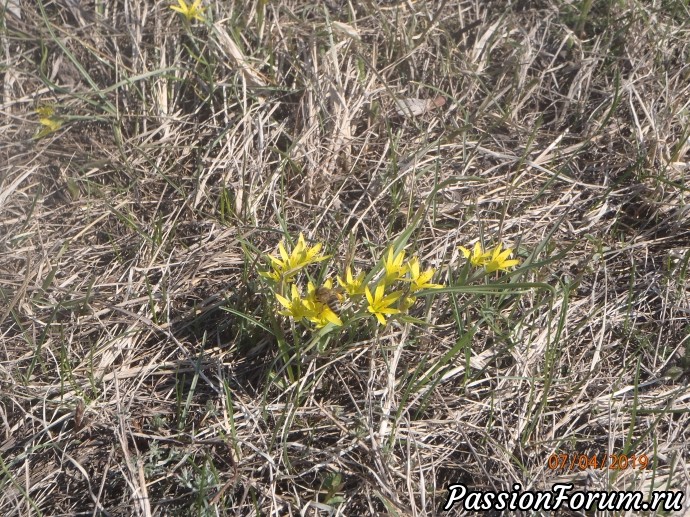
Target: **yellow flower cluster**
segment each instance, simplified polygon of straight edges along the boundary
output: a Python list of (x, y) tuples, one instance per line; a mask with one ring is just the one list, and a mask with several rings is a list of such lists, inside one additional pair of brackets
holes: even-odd
[(353, 317), (360, 314), (368, 314), (376, 318), (381, 325), (386, 325), (386, 317), (406, 313), (416, 300), (416, 293), (421, 290), (442, 288), (443, 285), (430, 282), (435, 272), (432, 268), (422, 271), (417, 256), (405, 262), (405, 251), (395, 252), (391, 247), (382, 262), (382, 273), (375, 271), (368, 276), (379, 279), (368, 284), (366, 272), (362, 271), (354, 275), (349, 265), (343, 275), (337, 277), (338, 287), (334, 287), (332, 280), (328, 279), (318, 288), (309, 280), (307, 284), (307, 294), (303, 296), (296, 282), (298, 274), (308, 266), (331, 258), (321, 254), (322, 244), (318, 243), (311, 247), (307, 245), (301, 233), (296, 244), (289, 253), (282, 241), (278, 246), (278, 254), (274, 256), (269, 255), (270, 269), (259, 274), (270, 281), (277, 301), (284, 308), (278, 312), (297, 321), (309, 321), (318, 329), (329, 324), (343, 326), (342, 314), (336, 306), (343, 302), (348, 308), (348, 314)]
[(479, 242), (476, 242), (472, 251), (462, 246), (459, 247), (465, 258), (474, 266), (479, 268), (483, 267), (489, 273), (502, 270), (508, 271), (512, 267), (520, 263), (518, 259), (509, 259), (513, 251), (510, 247), (502, 251), (502, 244), (499, 243), (492, 251), (484, 250)]
[[(405, 263), (405, 252), (401, 251), (395, 255), (393, 248), (389, 248), (388, 253), (384, 261), (384, 274), (372, 294), (367, 285), (364, 289), (368, 304), (367, 310), (375, 316), (381, 325), (386, 325), (385, 315), (397, 314), (406, 312), (416, 301), (415, 292), (424, 289), (437, 289), (444, 286), (440, 284), (436, 284), (429, 282), (435, 273), (434, 269), (430, 268), (423, 272), (420, 271), (419, 259), (414, 257)], [(403, 286), (400, 290), (395, 290), (386, 295), (385, 290), (397, 282)], [(392, 306), (397, 303), (397, 307)]]

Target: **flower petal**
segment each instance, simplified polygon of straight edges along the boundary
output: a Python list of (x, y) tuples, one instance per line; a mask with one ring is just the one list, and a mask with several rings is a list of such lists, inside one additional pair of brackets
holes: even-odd
[(276, 293), (275, 296), (279, 303), (287, 309), (291, 309), (291, 302), (286, 298)]
[(342, 321), (330, 308), (326, 307), (325, 308), (322, 312), (323, 317), (328, 321), (338, 326), (342, 326)]
[(385, 287), (383, 283), (380, 283), (376, 288), (374, 298), (375, 302), (379, 302), (383, 299)]
[(512, 267), (518, 265), (520, 261), (517, 259), (510, 259), (512, 260), (507, 260), (503, 262), (502, 266), (503, 268), (507, 268)]

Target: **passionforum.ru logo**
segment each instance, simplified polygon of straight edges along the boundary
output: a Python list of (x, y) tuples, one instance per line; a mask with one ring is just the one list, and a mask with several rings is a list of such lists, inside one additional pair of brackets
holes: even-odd
[(682, 510), (683, 492), (661, 491), (650, 493), (650, 500), (646, 501), (642, 492), (636, 491), (611, 492), (601, 491), (571, 491), (574, 484), (554, 484), (551, 491), (522, 491), (522, 485), (515, 483), (512, 491), (470, 491), (465, 484), (455, 484), (448, 487), (449, 493), (444, 507), (446, 511), (459, 504), (467, 511), (481, 511), (496, 510), (523, 511), (540, 510), (553, 511), (566, 508), (576, 511), (590, 511), (594, 510), (607, 511), (655, 511), (662, 508), (668, 512)]

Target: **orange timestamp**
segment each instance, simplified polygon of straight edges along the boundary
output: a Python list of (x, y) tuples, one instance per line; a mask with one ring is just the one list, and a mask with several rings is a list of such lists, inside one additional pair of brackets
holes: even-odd
[(590, 455), (578, 453), (565, 454), (554, 454), (549, 455), (547, 465), (550, 470), (584, 470), (588, 469), (613, 470), (621, 470), (632, 469), (645, 470), (650, 464), (649, 457), (645, 454), (636, 455), (618, 454), (606, 454), (599, 456), (595, 454)]

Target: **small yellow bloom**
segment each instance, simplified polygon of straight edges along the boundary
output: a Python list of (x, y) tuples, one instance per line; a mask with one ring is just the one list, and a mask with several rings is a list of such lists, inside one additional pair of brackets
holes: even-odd
[[(308, 293), (305, 304), (309, 311), (309, 314), (305, 317), (315, 324), (317, 328), (321, 328), (330, 323), (332, 323), (337, 326), (343, 326), (342, 320), (339, 317), (327, 304), (323, 303), (316, 298), (316, 289), (312, 282), (308, 282)], [(323, 288), (332, 289), (332, 281), (328, 278), (324, 283)]]
[(55, 112), (54, 108), (52, 106), (48, 105), (37, 107), (35, 111), (40, 117), (45, 118), (50, 118), (54, 116)]
[(35, 135), (34, 138), (41, 138), (60, 129), (62, 125), (62, 121), (55, 115), (55, 109), (51, 106), (43, 106), (36, 109), (35, 111), (39, 116), (39, 121), (42, 126)]
[(282, 279), (288, 282), (303, 268), (313, 263), (325, 260), (329, 257), (318, 254), (323, 244), (319, 243), (312, 247), (307, 247), (306, 243), (302, 234), (300, 233), (297, 244), (289, 255), (282, 241), (278, 244), (280, 258), (269, 255), (273, 272), (268, 271), (260, 272), (262, 276), (269, 278), (277, 282)]
[(337, 278), (338, 283), (342, 286), (350, 297), (356, 296), (364, 294), (364, 288), (363, 283), (365, 276), (365, 272), (361, 272), (355, 277), (353, 277), (352, 272), (349, 265), (346, 271), (345, 279), (338, 277)]
[(196, 20), (194, 19), (204, 22), (204, 18), (202, 15), (204, 8), (201, 7), (201, 0), (195, 0), (190, 6), (183, 0), (178, 0), (179, 6), (173, 5), (169, 8), (183, 14), (188, 21)]
[(393, 248), (391, 247), (384, 263), (385, 273), (384, 283), (389, 284), (403, 277), (407, 271), (407, 265), (403, 264), (405, 253), (403, 250), (394, 256)]
[(413, 292), (423, 289), (436, 289), (444, 287), (442, 284), (429, 283), (435, 272), (433, 268), (429, 268), (424, 272), (420, 272), (419, 258), (415, 257), (408, 262), (408, 267), (410, 274), (410, 278), (411, 282), (410, 287), (410, 291)]
[(365, 289), (366, 297), (369, 303), (368, 310), (370, 312), (375, 316), (381, 325), (386, 325), (385, 313), (389, 315), (400, 313), (400, 310), (395, 308), (389, 307), (399, 299), (402, 294), (401, 292), (394, 292), (384, 296), (385, 283), (380, 283), (376, 288), (374, 296), (372, 296), (368, 286)]
[(292, 284), (291, 289), (291, 298), (290, 300), (276, 293), (276, 298), (278, 301), (286, 310), (279, 311), (279, 314), (291, 317), (298, 321), (310, 315), (310, 312), (304, 301), (301, 297), (296, 285)]
[(329, 323), (331, 323), (337, 326), (342, 326), (342, 321), (337, 314), (332, 311), (327, 305), (323, 305), (321, 310), (312, 315), (307, 318), (315, 324), (316, 328), (321, 328), (325, 326)]
[(476, 267), (481, 267), (485, 264), (490, 261), (491, 257), (491, 253), (484, 251), (480, 243), (475, 243), (473, 251), (470, 250), (462, 246), (459, 247), (463, 254), (466, 259), (469, 259), (471, 264)]
[[(301, 232), (298, 239), (298, 243), (295, 250), (299, 249), (299, 250), (302, 255), (301, 262), (305, 264), (305, 265), (324, 260), (328, 258), (328, 256), (324, 256), (319, 254), (322, 247), (322, 243), (318, 243), (314, 246), (310, 248), (306, 246), (305, 240), (303, 235)], [(293, 251), (293, 255), (296, 253)]]
[(508, 260), (513, 250), (508, 248), (502, 252), (502, 244), (499, 244), (493, 251), (488, 261), (484, 265), (486, 271), (490, 273), (496, 271), (503, 270), (507, 271), (509, 268), (519, 264), (519, 260), (515, 259)]

